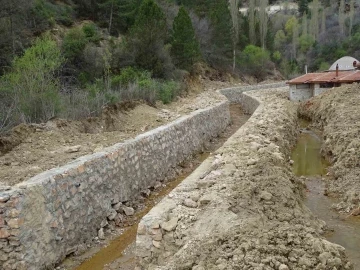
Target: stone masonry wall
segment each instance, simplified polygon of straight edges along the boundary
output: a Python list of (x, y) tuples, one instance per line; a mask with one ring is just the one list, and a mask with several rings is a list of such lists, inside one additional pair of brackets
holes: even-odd
[(253, 90), (257, 90), (270, 89), (282, 87), (283, 87), (287, 86), (285, 82), (280, 82), (280, 83), (253, 85), (239, 87), (229, 88), (219, 90), (219, 92), (225, 96), (231, 103), (236, 103), (241, 104), (242, 108), (245, 112), (249, 114), (253, 114), (259, 105), (260, 104), (257, 100), (242, 93)]
[(0, 269), (18, 269), (35, 270), (50, 268), (69, 254), (75, 251), (78, 245), (87, 241), (96, 236), (102, 221), (107, 218), (114, 205), (120, 202), (128, 201), (145, 189), (154, 185), (156, 181), (162, 180), (173, 171), (176, 166), (187, 159), (194, 153), (202, 149), (204, 143), (224, 130), (230, 122), (229, 103), (225, 99), (216, 106), (206, 109), (197, 111), (174, 122), (138, 136), (132, 140), (117, 144), (99, 153), (82, 157), (62, 167), (47, 171), (7, 190), (0, 191)]

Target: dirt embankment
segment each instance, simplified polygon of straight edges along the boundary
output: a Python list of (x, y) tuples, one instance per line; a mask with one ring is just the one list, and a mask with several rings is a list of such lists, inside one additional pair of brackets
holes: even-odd
[(251, 269), (267, 270), (274, 269), (284, 270), (317, 269), (353, 269), (345, 257), (343, 248), (324, 239), (321, 235), (324, 231), (324, 223), (313, 216), (303, 203), (304, 183), (293, 175), (289, 163), (289, 154), (297, 136), (297, 104), (288, 101), (286, 89), (248, 92), (264, 102), (245, 125), (232, 136), (218, 151), (156, 207), (142, 220), (139, 226), (137, 241), (137, 254), (140, 259), (141, 269), (173, 270), (190, 269), (194, 270)]
[(300, 108), (300, 114), (313, 120), (315, 126), (323, 129), (324, 141), (322, 152), (329, 160), (332, 164), (330, 171), (331, 177), (327, 181), (327, 193), (331, 196), (335, 196), (340, 198), (341, 202), (334, 206), (338, 210), (349, 213), (360, 214), (360, 112), (359, 108), (360, 100), (360, 88), (359, 84), (354, 84), (332, 89), (322, 95), (303, 103)]
[(170, 122), (193, 111), (211, 106), (225, 98), (212, 90), (221, 87), (227, 87), (232, 83), (226, 82), (214, 82), (204, 81), (198, 86), (205, 87), (206, 91), (197, 93), (191, 93), (186, 97), (179, 97), (176, 102), (166, 105), (158, 103), (155, 108), (142, 103), (127, 103), (106, 108), (100, 117), (92, 118), (81, 121), (68, 121), (61, 119), (55, 119), (46, 123), (40, 124), (21, 125), (14, 128), (8, 135), (0, 136), (0, 188), (4, 188), (24, 181), (42, 172), (65, 164), (81, 156), (100, 151), (104, 148), (134, 137), (139, 134)]

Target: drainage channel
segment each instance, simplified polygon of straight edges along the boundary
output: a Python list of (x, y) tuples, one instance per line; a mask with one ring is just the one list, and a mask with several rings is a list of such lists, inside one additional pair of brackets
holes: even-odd
[(316, 216), (326, 222), (329, 229), (325, 236), (327, 240), (345, 247), (347, 256), (354, 266), (354, 269), (360, 269), (360, 218), (356, 217), (347, 217), (339, 214), (331, 209), (332, 204), (336, 203), (336, 199), (324, 196), (326, 185), (325, 186), (327, 168), (330, 164), (321, 156), (320, 151), (322, 143), (321, 134), (317, 131), (309, 129), (310, 122), (301, 121), (301, 132), (297, 144), (292, 153), (292, 158), (294, 162), (293, 167), (294, 174), (298, 176), (305, 176), (307, 179), (306, 183), (307, 187), (307, 197), (305, 203)]
[[(135, 244), (137, 228), (138, 223), (142, 217), (148, 213), (159, 201), (166, 196), (189, 175), (213, 152), (222, 146), (228, 138), (232, 135), (248, 120), (250, 116), (243, 113), (240, 105), (236, 104), (230, 105), (231, 125), (217, 138), (216, 138), (206, 146), (206, 152), (198, 155), (195, 159), (196, 166), (194, 166), (183, 175), (170, 182), (161, 190), (150, 195), (145, 204), (146, 206), (140, 212), (136, 213), (136, 218), (137, 222), (129, 227), (125, 228), (121, 234), (113, 240), (109, 242), (107, 246), (100, 249), (91, 249), (79, 256), (70, 257), (63, 262), (59, 269), (84, 270), (102, 270), (106, 269), (117, 270), (132, 270), (135, 266)], [(78, 262), (90, 257), (91, 258), (78, 265)]]

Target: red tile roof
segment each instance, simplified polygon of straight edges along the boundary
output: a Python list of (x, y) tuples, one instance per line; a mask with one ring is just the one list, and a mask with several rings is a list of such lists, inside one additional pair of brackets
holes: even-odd
[(337, 83), (360, 82), (360, 70), (355, 70), (351, 71), (340, 71), (338, 72), (338, 76), (336, 76), (336, 71), (327, 72), (319, 73), (309, 73), (296, 78), (291, 80), (286, 83), (291, 84), (304, 84), (311, 83), (309, 84), (318, 83), (330, 83), (328, 82)]

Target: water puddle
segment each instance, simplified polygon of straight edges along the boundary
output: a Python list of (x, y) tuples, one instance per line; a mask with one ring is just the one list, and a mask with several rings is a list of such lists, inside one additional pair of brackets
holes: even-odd
[[(107, 246), (97, 250), (90, 250), (77, 258), (68, 258), (62, 265), (62, 269), (83, 270), (133, 270), (135, 266), (135, 244), (138, 221), (152, 209), (159, 201), (167, 195), (187, 177), (210, 155), (210, 152), (206, 152), (196, 157), (197, 166), (193, 167), (191, 171), (183, 175), (166, 185), (167, 186), (158, 192), (154, 192), (146, 201), (146, 207), (137, 213), (135, 219), (137, 222), (124, 230), (122, 234), (113, 240), (109, 242)], [(227, 128), (224, 133), (208, 145), (208, 149), (212, 152), (221, 147), (226, 140), (232, 135), (249, 119), (250, 115), (245, 115), (239, 105), (235, 104), (230, 105), (230, 110), (232, 125)], [(80, 266), (75, 267), (77, 261), (83, 261), (84, 258), (91, 258), (82, 263)]]
[(326, 239), (331, 242), (338, 244), (346, 248), (346, 253), (348, 257), (353, 264), (355, 269), (360, 269), (360, 218), (356, 217), (348, 217), (342, 216), (331, 209), (331, 205), (337, 201), (324, 195), (325, 183), (321, 176), (326, 175), (327, 168), (330, 164), (321, 156), (320, 152), (322, 141), (320, 133), (316, 131), (311, 130), (306, 127), (310, 124), (302, 121), (301, 125), (302, 129), (297, 144), (292, 153), (292, 159), (294, 160), (293, 169), (294, 174), (298, 176), (307, 176), (307, 198), (305, 203), (315, 215), (326, 222), (330, 230), (325, 235)]

